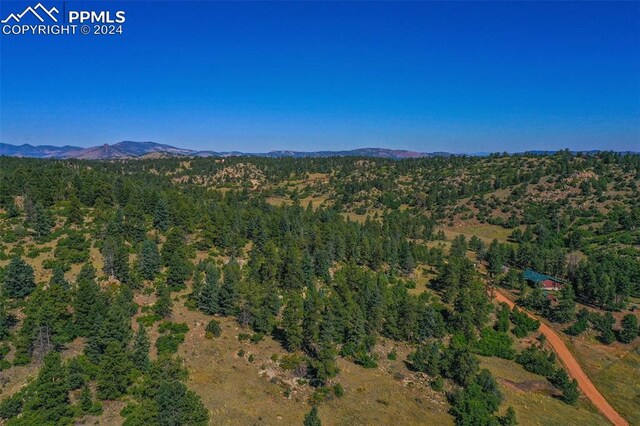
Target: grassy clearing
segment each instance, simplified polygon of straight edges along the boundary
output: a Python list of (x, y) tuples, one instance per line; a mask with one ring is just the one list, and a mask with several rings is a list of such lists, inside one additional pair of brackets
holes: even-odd
[[(311, 409), (308, 401), (313, 390), (307, 385), (301, 385), (293, 378), (285, 376), (271, 357), (276, 353), (279, 358), (286, 354), (279, 343), (268, 337), (256, 344), (238, 341), (237, 334), (248, 331), (242, 329), (232, 320), (222, 319), (222, 337), (209, 340), (204, 337), (204, 329), (210, 318), (198, 312), (189, 311), (177, 304), (172, 321), (186, 322), (190, 329), (179, 352), (190, 372), (189, 387), (200, 395), (205, 406), (210, 410), (213, 424), (301, 424), (305, 414)], [(339, 358), (340, 373), (336, 380), (345, 388), (345, 395), (322, 403), (319, 408), (323, 424), (330, 425), (356, 425), (387, 424), (420, 425), (428, 421), (434, 424), (452, 424), (452, 418), (447, 414), (448, 406), (443, 395), (434, 392), (424, 384), (411, 379), (411, 375), (402, 361), (409, 349), (398, 350), (398, 360), (392, 362), (385, 359), (380, 368), (366, 369)]]
[(606, 346), (600, 344), (594, 339), (586, 340), (581, 338), (569, 340), (568, 345), (585, 371), (599, 390), (614, 408), (620, 412), (631, 424), (640, 424), (640, 345), (636, 343), (636, 347), (631, 349), (627, 346), (616, 343)]
[(583, 398), (574, 406), (569, 406), (552, 395), (557, 391), (542, 377), (528, 372), (515, 362), (494, 358), (481, 357), (481, 367), (489, 369), (496, 378), (504, 395), (503, 410), (510, 406), (514, 407), (520, 425), (608, 425), (607, 421)]
[(445, 227), (441, 228), (447, 238), (451, 240), (461, 233), (469, 239), (474, 235), (481, 239), (486, 243), (490, 243), (494, 239), (503, 242), (507, 242), (509, 236), (512, 232), (512, 230), (504, 228), (500, 226), (487, 224), (467, 224), (463, 223), (452, 227)]

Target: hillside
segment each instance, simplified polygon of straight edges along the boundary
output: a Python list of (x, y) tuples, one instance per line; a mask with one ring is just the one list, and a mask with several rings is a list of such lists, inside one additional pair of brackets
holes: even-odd
[[(633, 380), (640, 365), (638, 327), (640, 296), (640, 155), (610, 153), (572, 153), (396, 158), (285, 155), (275, 158), (256, 156), (201, 157), (166, 151), (173, 147), (125, 143), (103, 146), (81, 159), (0, 158), (0, 418), (9, 423), (38, 424), (54, 419), (57, 424), (156, 424), (158, 417), (179, 424), (302, 424), (304, 418), (318, 415), (324, 424), (452, 424), (476, 421), (485, 424), (537, 424), (541, 415), (550, 424), (608, 424), (598, 409), (609, 404), (608, 419), (618, 415), (631, 425), (640, 422), (639, 390)], [(561, 291), (546, 291), (523, 277), (528, 268), (561, 282)], [(568, 350), (584, 375), (575, 381), (553, 348)], [(581, 390), (594, 385), (604, 402), (595, 407)], [(117, 160), (96, 162), (91, 155)], [(497, 300), (514, 301), (514, 309)]]

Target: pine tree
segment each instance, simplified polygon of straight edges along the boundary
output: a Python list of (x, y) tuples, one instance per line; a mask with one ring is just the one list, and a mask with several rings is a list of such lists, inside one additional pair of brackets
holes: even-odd
[(80, 396), (79, 405), (83, 413), (90, 413), (93, 408), (93, 397), (89, 386), (85, 384), (82, 389)]
[(309, 413), (305, 415), (303, 426), (321, 426), (321, 421), (319, 417), (317, 408), (314, 406)]
[(3, 292), (6, 297), (13, 298), (23, 298), (29, 295), (34, 291), (36, 287), (33, 268), (30, 266), (19, 257), (14, 257), (6, 268), (4, 279)]
[(131, 368), (131, 362), (127, 353), (122, 344), (116, 340), (112, 340), (107, 344), (105, 352), (100, 363), (99, 371), (97, 376), (98, 396), (101, 399), (113, 400), (118, 398), (125, 393), (130, 383), (129, 375)]
[(574, 379), (569, 382), (563, 387), (562, 392), (562, 400), (566, 403), (572, 405), (576, 403), (579, 397), (578, 385), (576, 380)]
[(233, 259), (225, 265), (224, 269), (223, 284), (220, 288), (219, 295), (220, 312), (222, 315), (229, 316), (234, 314), (237, 308), (238, 296), (238, 288), (241, 278), (241, 272), (240, 267), (236, 260)]
[(35, 209), (35, 214), (33, 226), (36, 236), (40, 238), (47, 236), (54, 225), (54, 221), (51, 217), (49, 213), (45, 208), (38, 204), (36, 204)]
[(603, 318), (602, 317), (601, 323), (598, 327), (601, 333), (599, 339), (603, 344), (608, 345), (615, 341), (615, 334), (612, 328), (615, 323), (615, 319), (611, 313), (612, 312), (607, 312)]
[(161, 263), (161, 258), (157, 246), (154, 241), (146, 238), (142, 244), (139, 259), (139, 270), (142, 277), (147, 280), (154, 280), (160, 271)]
[(415, 267), (415, 262), (411, 251), (411, 247), (408, 242), (404, 241), (400, 244), (399, 259), (399, 266), (403, 273), (408, 275), (412, 273)]
[(80, 336), (86, 337), (96, 330), (95, 326), (99, 323), (100, 319), (106, 312), (106, 307), (101, 296), (100, 288), (93, 278), (93, 269), (89, 263), (83, 266), (79, 276), (73, 302), (74, 312), (74, 320), (76, 329), (76, 333)]
[(39, 359), (53, 349), (59, 348), (74, 338), (74, 330), (69, 309), (69, 294), (60, 285), (54, 284), (47, 288), (40, 288), (32, 294), (24, 311), (25, 317), (17, 337), (16, 346), (16, 363), (25, 364), (34, 356)]
[(24, 408), (25, 412), (37, 413), (37, 417), (44, 421), (56, 424), (65, 424), (70, 421), (73, 416), (69, 400), (68, 391), (68, 386), (66, 378), (66, 370), (62, 363), (60, 354), (57, 352), (51, 352), (44, 358), (44, 362), (32, 389), (30, 389), (32, 393), (26, 402)]
[(70, 390), (75, 390), (80, 388), (85, 385), (86, 379), (84, 369), (78, 358), (74, 356), (67, 364), (67, 372), (68, 370), (67, 379), (68, 385)]
[(114, 275), (121, 283), (126, 284), (130, 283), (129, 262), (129, 256), (127, 248), (123, 241), (118, 241), (115, 252), (113, 269)]
[(85, 353), (93, 363), (100, 363), (109, 343), (113, 341), (118, 342), (125, 346), (128, 345), (132, 335), (131, 322), (130, 316), (131, 312), (130, 307), (125, 305), (120, 297), (117, 297), (110, 305), (103, 318), (100, 318), (99, 323), (98, 330), (88, 336), (87, 345), (85, 348)]
[(117, 245), (115, 240), (112, 236), (108, 236), (105, 240), (101, 251), (103, 258), (103, 271), (107, 276), (111, 277), (115, 276), (115, 269), (116, 257)]
[(561, 289), (557, 306), (553, 308), (552, 315), (555, 322), (565, 323), (571, 321), (575, 318), (575, 311), (576, 307), (575, 298), (572, 286), (568, 283)]
[(218, 313), (220, 309), (219, 304), (219, 294), (220, 290), (219, 285), (219, 272), (213, 263), (209, 263), (206, 268), (204, 284), (202, 286), (200, 293), (197, 297), (198, 308), (204, 313), (209, 315), (213, 315)]
[(179, 425), (205, 426), (208, 424), (209, 416), (208, 412), (202, 404), (198, 395), (194, 392), (190, 390), (182, 383), (176, 380), (170, 381), (165, 380), (160, 383), (154, 399), (158, 408), (157, 419), (157, 424), (162, 426)]
[(177, 291), (185, 288), (186, 283), (191, 273), (191, 269), (192, 265), (186, 257), (182, 249), (175, 252), (167, 265), (167, 277), (166, 281), (168, 286), (174, 291)]
[(637, 337), (639, 332), (638, 327), (638, 320), (636, 316), (632, 314), (628, 314), (623, 317), (621, 324), (622, 328), (619, 333), (619, 340), (624, 343), (630, 343)]
[(302, 266), (302, 255), (299, 249), (295, 245), (291, 244), (285, 251), (284, 258), (281, 264), (281, 281), (284, 288), (287, 289), (299, 290), (303, 288), (305, 284), (305, 275)]
[(284, 310), (282, 320), (282, 326), (284, 334), (286, 348), (292, 352), (301, 349), (303, 341), (303, 330), (302, 323), (304, 315), (302, 298), (298, 293), (294, 292), (291, 296)]
[(156, 292), (157, 298), (153, 308), (155, 313), (161, 317), (166, 318), (170, 316), (172, 311), (172, 307), (173, 303), (171, 297), (171, 291), (169, 287), (164, 283), (160, 283), (157, 285)]
[(163, 264), (167, 267), (177, 251), (184, 249), (185, 235), (183, 229), (176, 227), (172, 227), (169, 231), (167, 235), (167, 239), (163, 245), (161, 253)]
[(501, 426), (516, 426), (518, 425), (515, 411), (513, 407), (509, 406), (506, 411), (505, 415), (499, 418), (499, 422)]
[(496, 331), (501, 332), (508, 332), (510, 325), (510, 310), (508, 306), (504, 303), (502, 303), (499, 310), (497, 314), (497, 319), (494, 327)]
[(132, 360), (134, 367), (141, 371), (145, 371), (149, 368), (150, 364), (149, 353), (150, 344), (150, 340), (146, 331), (145, 327), (143, 325), (139, 325), (139, 327), (134, 339), (133, 347)]
[(69, 283), (66, 279), (64, 275), (64, 271), (59, 267), (55, 267), (53, 271), (52, 277), (49, 282), (49, 286), (56, 285), (60, 285), (64, 290), (68, 290), (69, 288)]
[(68, 207), (66, 212), (67, 220), (67, 224), (82, 225), (84, 221), (83, 215), (80, 202), (77, 197), (74, 195), (70, 197)]
[(320, 297), (316, 288), (312, 283), (307, 292), (306, 298), (304, 302), (303, 335), (304, 347), (306, 351), (311, 353), (315, 350), (320, 334), (320, 325), (322, 321), (321, 310), (321, 304)]
[(13, 199), (10, 199), (6, 207), (6, 210), (7, 218), (12, 219), (10, 218), (15, 218), (20, 216), (20, 211), (15, 203)]
[(336, 358), (337, 352), (333, 339), (334, 331), (332, 328), (332, 321), (329, 320), (326, 314), (322, 324), (317, 350), (310, 364), (315, 383), (323, 385), (329, 379), (338, 374), (339, 370), (336, 363)]
[(5, 302), (0, 294), (0, 342), (6, 339), (10, 334), (10, 330), (12, 326), (16, 323), (16, 318), (8, 312), (5, 306)]
[(153, 218), (153, 224), (155, 228), (159, 230), (164, 232), (168, 229), (169, 225), (169, 213), (164, 199), (159, 198), (154, 211)]

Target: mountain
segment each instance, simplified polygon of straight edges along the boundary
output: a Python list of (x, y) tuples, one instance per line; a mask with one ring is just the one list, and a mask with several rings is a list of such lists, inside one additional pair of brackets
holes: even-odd
[(289, 157), (298, 158), (309, 157), (354, 156), (397, 159), (426, 157), (427, 156), (447, 156), (452, 154), (444, 153), (425, 153), (403, 150), (395, 150), (380, 148), (367, 148), (337, 151), (313, 151), (309, 152), (285, 150), (273, 151), (265, 153), (245, 153), (237, 151), (225, 152), (220, 152), (208, 150), (201, 151), (179, 148), (170, 145), (148, 142), (123, 141), (112, 145), (106, 144), (88, 148), (83, 148), (71, 146), (58, 147), (52, 146), (41, 146), (0, 144), (0, 155), (22, 157), (47, 158), (56, 158), (61, 159), (70, 158), (92, 160), (110, 160), (140, 158), (162, 158), (172, 156), (224, 157), (245, 155), (278, 158)]
[[(70, 158), (92, 160), (104, 160), (165, 158), (174, 156), (201, 157), (255, 156), (277, 158), (299, 158), (341, 156), (352, 156), (378, 158), (398, 159), (432, 157), (448, 157), (456, 154), (445, 152), (421, 152), (380, 148), (363, 148), (350, 150), (330, 151), (305, 151), (277, 150), (264, 153), (245, 153), (237, 151), (219, 151), (205, 150), (200, 151), (175, 147), (170, 145), (148, 142), (124, 141), (110, 145), (106, 144), (88, 148), (65, 146), (60, 147), (47, 145), (37, 146), (26, 144), (18, 146), (4, 143), (0, 143), (0, 156), (66, 159)], [(532, 151), (525, 152), (530, 155), (549, 155), (558, 151)], [(490, 153), (478, 152), (467, 155), (476, 156), (486, 156)], [(595, 154), (599, 151), (571, 151), (575, 153), (580, 152), (590, 154)]]
[(380, 148), (363, 148), (359, 149), (338, 151), (322, 151), (308, 152), (281, 150), (282, 151), (272, 151), (268, 153), (259, 155), (271, 157), (292, 157), (296, 158), (303, 157), (317, 157), (340, 156), (356, 156), (382, 158), (400, 159), (407, 158), (417, 158), (442, 154), (445, 155), (450, 155), (445, 153), (425, 153), (403, 150), (395, 150)]
[(123, 159), (136, 158), (155, 153), (160, 154), (183, 156), (191, 155), (195, 155), (196, 151), (178, 148), (168, 145), (151, 142), (144, 142), (124, 141), (112, 145), (106, 144), (81, 150), (76, 152), (69, 152), (60, 158), (92, 159), (91, 160), (99, 159), (102, 160)]
[(8, 156), (21, 157), (44, 158), (60, 158), (69, 154), (67, 153), (84, 150), (80, 147), (66, 145), (64, 146), (56, 146), (46, 145), (34, 146), (29, 144), (25, 144), (18, 146), (4, 143), (0, 143), (0, 155)]

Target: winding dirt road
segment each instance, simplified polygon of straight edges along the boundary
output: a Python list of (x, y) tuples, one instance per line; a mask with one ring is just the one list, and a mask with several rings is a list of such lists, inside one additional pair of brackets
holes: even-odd
[[(628, 422), (610, 405), (604, 397), (597, 389), (585, 373), (558, 334), (545, 324), (541, 322), (540, 328), (540, 332), (546, 336), (547, 341), (552, 347), (563, 364), (566, 368), (569, 375), (576, 380), (580, 389), (584, 394), (603, 415), (616, 426), (628, 426)], [(500, 302), (504, 302), (512, 308), (515, 304), (497, 289), (495, 291), (495, 298)], [(536, 317), (528, 312), (526, 313), (534, 318)]]

